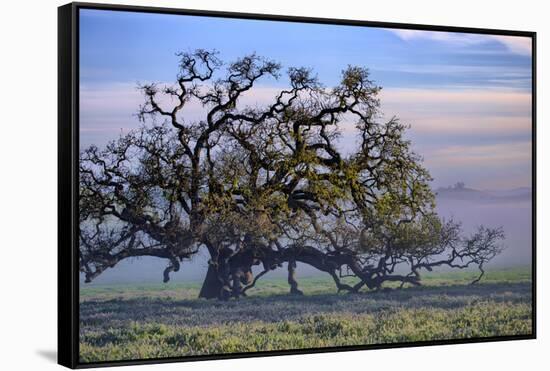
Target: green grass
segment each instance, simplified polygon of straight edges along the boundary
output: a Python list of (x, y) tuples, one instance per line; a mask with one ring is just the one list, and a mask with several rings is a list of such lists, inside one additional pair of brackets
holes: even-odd
[[(148, 283), (132, 284), (105, 284), (81, 285), (80, 294), (81, 301), (95, 300), (128, 299), (137, 297), (144, 298), (155, 298), (162, 297), (176, 299), (197, 299), (201, 284), (198, 280), (189, 282)], [(443, 272), (438, 273), (430, 272), (422, 274), (422, 282), (424, 286), (464, 285), (469, 283), (478, 276), (479, 272), (475, 270)], [(531, 269), (527, 267), (521, 267), (488, 271), (483, 278), (482, 283), (506, 283), (531, 282)], [(299, 288), (309, 295), (332, 293), (336, 292), (334, 281), (328, 276), (322, 276), (299, 278)], [(288, 293), (289, 288), (286, 278), (266, 278), (257, 282), (256, 287), (246, 292), (252, 296), (268, 296)], [(354, 279), (343, 278), (344, 283), (356, 283)], [(387, 287), (398, 287), (398, 283), (389, 283)]]
[(468, 284), (475, 276), (475, 272), (432, 273), (424, 277), (424, 286), (379, 292), (364, 292), (353, 295), (336, 294), (333, 282), (323, 277), (300, 278), (300, 288), (307, 294), (301, 297), (288, 295), (288, 285), (284, 279), (267, 279), (258, 283), (247, 298), (222, 302), (196, 299), (201, 283), (144, 284), (140, 285), (90, 286), (81, 289), (80, 327), (80, 357), (82, 362), (183, 356), (190, 355), (262, 351), (419, 341), (528, 334), (532, 331), (530, 270), (525, 268), (489, 271), (482, 283), (475, 285)]

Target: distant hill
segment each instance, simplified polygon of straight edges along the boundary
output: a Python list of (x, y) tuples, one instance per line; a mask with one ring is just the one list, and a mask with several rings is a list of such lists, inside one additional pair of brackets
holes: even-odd
[(532, 189), (529, 187), (523, 187), (506, 190), (479, 190), (467, 187), (462, 183), (458, 183), (453, 186), (447, 187), (441, 187), (435, 190), (436, 195), (438, 199), (444, 199), (483, 202), (506, 202), (529, 201), (532, 197)]

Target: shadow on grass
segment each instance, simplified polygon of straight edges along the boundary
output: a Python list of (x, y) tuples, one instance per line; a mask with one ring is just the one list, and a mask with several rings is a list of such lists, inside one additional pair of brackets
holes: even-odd
[(203, 326), (233, 322), (247, 322), (252, 321), (275, 322), (286, 320), (297, 320), (309, 315), (328, 313), (345, 313), (358, 314), (403, 308), (431, 308), (452, 309), (464, 307), (480, 301), (522, 303), (531, 303), (531, 285), (528, 281), (517, 283), (484, 283), (473, 285), (429, 286), (399, 289), (377, 292), (367, 291), (354, 294), (321, 294), (298, 296), (275, 294), (268, 296), (255, 296), (224, 302), (214, 300), (194, 299), (175, 300), (170, 298), (138, 297), (127, 299), (97, 300), (85, 300), (80, 305), (80, 317), (82, 328), (103, 327), (101, 328), (116, 327), (133, 322), (149, 321), (169, 325)]

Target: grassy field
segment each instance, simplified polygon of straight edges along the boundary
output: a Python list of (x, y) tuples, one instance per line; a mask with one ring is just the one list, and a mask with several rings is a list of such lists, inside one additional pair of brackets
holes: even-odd
[(285, 279), (267, 279), (259, 282), (247, 298), (225, 302), (197, 299), (200, 283), (143, 284), (136, 285), (86, 286), (81, 287), (80, 314), (80, 357), (82, 362), (169, 357), (206, 354), (212, 354), (371, 344), (527, 334), (531, 334), (531, 271), (525, 268), (489, 271), (480, 284), (472, 285), (467, 284), (476, 276), (474, 272), (436, 273), (424, 276), (424, 286), (354, 294), (337, 294), (330, 277), (300, 278), (300, 288), (306, 295), (299, 297), (287, 295), (289, 288)]

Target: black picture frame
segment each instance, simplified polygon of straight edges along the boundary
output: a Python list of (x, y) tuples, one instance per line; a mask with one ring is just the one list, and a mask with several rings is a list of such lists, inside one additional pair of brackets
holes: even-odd
[[(445, 26), (306, 17), (196, 10), (88, 3), (71, 3), (58, 8), (58, 363), (69, 368), (81, 368), (146, 364), (268, 356), (392, 348), (517, 340), (535, 339), (537, 326), (536, 295), (536, 119), (537, 88), (536, 83), (536, 32), (494, 29)], [(79, 297), (78, 204), (79, 108), (79, 13), (80, 9), (90, 9), (131, 12), (155, 13), (291, 22), (405, 29), (530, 37), (532, 42), (532, 231), (532, 334), (522, 335), (384, 344), (258, 352), (192, 356), (171, 358), (147, 359), (85, 363), (79, 362)]]

